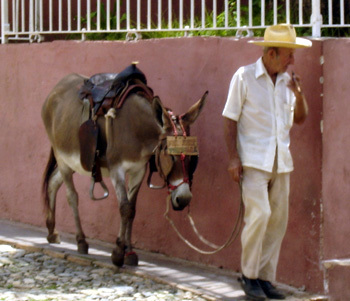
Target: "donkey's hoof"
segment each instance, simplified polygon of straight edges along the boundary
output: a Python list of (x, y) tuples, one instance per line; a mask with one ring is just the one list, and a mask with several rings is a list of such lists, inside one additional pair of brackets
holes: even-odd
[(113, 250), (111, 255), (112, 263), (117, 266), (120, 267), (122, 267), (124, 264), (124, 252), (123, 252), (117, 248)]
[(47, 241), (50, 243), (53, 243), (60, 244), (60, 237), (58, 233), (54, 232), (53, 234), (49, 234), (47, 237)]
[(80, 242), (77, 244), (78, 248), (78, 253), (83, 254), (88, 254), (89, 245), (85, 242)]
[(124, 260), (126, 265), (133, 266), (137, 266), (138, 264), (138, 256), (135, 252), (131, 251), (133, 252), (129, 252), (125, 254), (125, 258)]

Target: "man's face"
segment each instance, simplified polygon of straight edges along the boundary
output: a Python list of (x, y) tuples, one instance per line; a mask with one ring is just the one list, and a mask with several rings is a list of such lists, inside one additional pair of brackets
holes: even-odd
[(288, 66), (294, 64), (294, 55), (295, 49), (289, 48), (278, 48), (277, 51), (275, 58), (273, 61), (275, 69), (277, 73), (287, 71)]

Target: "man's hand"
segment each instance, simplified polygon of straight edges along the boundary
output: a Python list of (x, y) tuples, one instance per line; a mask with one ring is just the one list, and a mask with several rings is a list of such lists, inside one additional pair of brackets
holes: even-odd
[(300, 81), (300, 77), (294, 74), (294, 72), (293, 71), (292, 78), (288, 84), (288, 88), (292, 90), (295, 95), (296, 99), (296, 105), (294, 109), (294, 122), (298, 124), (302, 124), (305, 120), (308, 114), (308, 107), (305, 96), (304, 95), (301, 88)]
[(236, 143), (237, 137), (237, 122), (233, 120), (226, 118), (224, 118), (224, 132), (226, 144), (229, 156), (228, 172), (229, 172), (231, 176), (234, 181), (239, 183), (241, 179), (243, 170), (241, 161), (238, 154), (237, 149)]
[(243, 170), (241, 162), (239, 158), (237, 157), (229, 161), (228, 171), (234, 181), (239, 183), (241, 180), (243, 174)]
[(287, 86), (291, 89), (296, 96), (297, 97), (302, 94), (301, 86), (300, 82), (300, 78), (299, 76), (294, 74), (294, 71), (292, 74), (292, 77)]

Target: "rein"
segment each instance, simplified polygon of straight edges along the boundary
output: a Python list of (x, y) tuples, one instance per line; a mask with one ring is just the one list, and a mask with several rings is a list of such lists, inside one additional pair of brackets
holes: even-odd
[[(181, 161), (183, 174), (183, 178), (182, 182), (175, 186), (171, 184), (167, 181), (167, 177), (161, 169), (161, 166), (158, 166), (155, 162), (156, 168), (164, 181), (164, 186), (153, 186), (151, 183), (151, 179), (153, 171), (150, 166), (150, 171), (149, 175), (147, 179), (147, 183), (150, 188), (157, 189), (161, 189), (167, 186), (168, 190), (168, 195), (166, 199), (166, 209), (164, 216), (170, 224), (174, 230), (181, 240), (194, 250), (202, 254), (209, 255), (214, 254), (218, 252), (232, 244), (235, 240), (239, 234), (241, 230), (243, 222), (243, 203), (242, 199), (241, 182), (240, 185), (240, 202), (238, 214), (238, 217), (236, 221), (229, 237), (223, 245), (219, 246), (207, 240), (200, 234), (190, 213), (190, 209), (188, 209), (187, 216), (190, 222), (192, 228), (194, 232), (202, 243), (211, 248), (212, 250), (209, 251), (203, 250), (195, 246), (184, 237), (177, 228), (175, 224), (169, 215), (169, 211), (171, 199), (171, 192), (175, 190), (180, 186), (186, 183), (191, 185), (190, 180), (186, 172), (185, 165), (185, 160), (186, 156), (183, 152), (179, 155)], [(173, 130), (173, 134), (176, 138), (179, 134), (176, 127), (176, 117), (172, 111), (168, 110), (168, 114), (170, 115), (170, 119)], [(186, 138), (187, 134), (183, 126), (182, 121), (182, 116), (179, 116), (179, 124), (181, 128), (182, 132), (182, 136)], [(165, 137), (158, 145), (155, 150), (156, 154), (160, 155), (161, 148), (164, 143)], [(159, 160), (159, 158), (155, 158), (155, 161)]]
[(207, 255), (211, 255), (216, 253), (229, 246), (234, 242), (241, 230), (243, 222), (243, 204), (242, 197), (241, 182), (240, 185), (240, 204), (238, 213), (238, 217), (229, 237), (223, 245), (219, 246), (206, 240), (199, 232), (190, 213), (190, 210), (188, 210), (187, 218), (188, 217), (193, 230), (201, 242), (214, 250), (208, 251), (202, 250), (195, 246), (190, 242), (186, 239), (184, 237), (177, 228), (168, 213), (169, 213), (171, 195), (168, 195), (166, 202), (167, 206), (165, 211), (164, 216), (168, 221), (174, 230), (181, 240), (185, 243), (191, 248), (199, 253)]

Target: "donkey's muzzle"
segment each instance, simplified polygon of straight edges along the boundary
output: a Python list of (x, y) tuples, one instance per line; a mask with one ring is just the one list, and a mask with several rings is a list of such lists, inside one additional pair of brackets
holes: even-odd
[(184, 197), (178, 196), (180, 197), (175, 197), (175, 198), (172, 202), (172, 206), (175, 211), (181, 211), (187, 207), (190, 203), (192, 198), (192, 196), (188, 196)]

